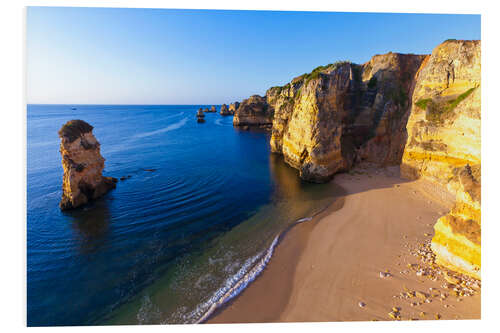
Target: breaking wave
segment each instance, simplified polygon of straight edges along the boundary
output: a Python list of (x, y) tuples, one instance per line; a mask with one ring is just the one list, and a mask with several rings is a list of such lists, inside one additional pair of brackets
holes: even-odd
[(253, 281), (261, 274), (271, 259), (275, 249), (281, 238), (294, 226), (300, 223), (311, 221), (314, 217), (306, 217), (298, 220), (275, 237), (269, 247), (264, 251), (248, 259), (237, 273), (226, 280), (223, 287), (217, 290), (208, 301), (198, 306), (196, 310), (194, 310), (190, 317), (196, 317), (200, 315), (199, 319), (194, 322), (197, 324), (202, 323), (208, 319), (218, 308), (238, 295)]

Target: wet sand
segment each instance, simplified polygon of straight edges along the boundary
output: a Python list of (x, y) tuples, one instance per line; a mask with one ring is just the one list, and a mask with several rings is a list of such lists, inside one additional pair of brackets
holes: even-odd
[[(433, 226), (438, 217), (448, 211), (454, 201), (452, 196), (424, 180), (410, 181), (399, 178), (399, 167), (379, 169), (366, 166), (348, 174), (337, 175), (334, 181), (348, 192), (344, 198), (311, 221), (297, 225), (284, 238), (278, 246), (268, 266), (258, 279), (236, 298), (217, 311), (207, 322), (212, 323), (290, 322), (392, 320), (389, 316), (392, 307), (398, 307), (401, 320), (418, 319), (480, 319), (480, 292), (468, 297), (450, 296), (443, 300), (428, 297), (430, 302), (412, 306), (416, 299), (406, 299), (399, 297), (400, 293), (410, 290), (429, 293), (429, 288), (435, 288), (448, 295), (450, 290), (442, 289), (443, 279), (440, 275), (435, 282), (408, 269), (406, 265), (421, 263), (410, 251), (429, 241), (433, 234)], [(380, 278), (380, 272), (390, 272), (390, 277)], [(360, 302), (365, 303), (364, 307), (359, 306)]]

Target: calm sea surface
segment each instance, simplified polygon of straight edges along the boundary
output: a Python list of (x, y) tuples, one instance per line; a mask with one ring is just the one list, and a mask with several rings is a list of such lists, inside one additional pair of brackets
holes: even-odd
[[(216, 303), (234, 296), (247, 285), (241, 283), (263, 261), (277, 235), (294, 222), (318, 212), (331, 202), (336, 189), (334, 184), (317, 185), (301, 182), (296, 171), (285, 165), (280, 157), (270, 153), (269, 135), (263, 132), (240, 131), (232, 127), (232, 118), (209, 113), (204, 124), (197, 124), (195, 117), (196, 110), (206, 105), (181, 106), (73, 105), (27, 105), (27, 320), (29, 326), (69, 325), (191, 323), (200, 319)], [(70, 119), (82, 119), (94, 126), (94, 134), (101, 144), (101, 153), (106, 160), (104, 174), (112, 177), (132, 176), (102, 198), (82, 208), (62, 213), (58, 206), (62, 191), (62, 169), (57, 130)]]

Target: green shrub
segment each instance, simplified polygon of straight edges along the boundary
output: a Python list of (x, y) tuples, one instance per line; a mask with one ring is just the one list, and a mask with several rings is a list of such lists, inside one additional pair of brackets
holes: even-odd
[(448, 101), (448, 107), (452, 110), (462, 101), (472, 93), (476, 88), (476, 87), (468, 89), (466, 92), (465, 92), (459, 95), (456, 99)]
[(476, 88), (476, 87), (469, 89), (455, 98), (456, 99), (449, 100), (445, 102), (439, 102), (431, 100), (427, 102), (427, 107), (426, 120), (436, 123), (442, 123), (451, 115), (453, 110), (457, 107), (459, 103), (469, 96)]
[(427, 98), (425, 99), (421, 99), (415, 103), (416, 106), (423, 110), (426, 110), (427, 108), (428, 103), (432, 100), (431, 98)]

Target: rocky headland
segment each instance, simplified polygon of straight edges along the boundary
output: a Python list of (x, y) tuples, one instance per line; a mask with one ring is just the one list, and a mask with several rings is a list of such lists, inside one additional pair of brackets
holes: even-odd
[(435, 234), (432, 240), (432, 249), (436, 255), (436, 263), (480, 279), (480, 190), (481, 186), (480, 121), (481, 41), (447, 40), (435, 48), (431, 55), (389, 53), (372, 57), (367, 63), (360, 65), (345, 61), (318, 67), (311, 72), (295, 78), (283, 86), (271, 87), (264, 96), (254, 95), (242, 102), (236, 110), (233, 121), (234, 126), (253, 127), (270, 127), (272, 132), (270, 143), (272, 152), (282, 155), (286, 163), (297, 169), (302, 179), (319, 183), (329, 181), (336, 173), (348, 171), (361, 162), (369, 162), (379, 166), (400, 165), (402, 177), (411, 179), (424, 178), (456, 196), (456, 204), (450, 213), (440, 218), (435, 226)]
[(238, 126), (263, 127), (270, 127), (272, 126), (274, 110), (272, 108), (267, 102), (265, 97), (262, 97), (258, 95), (254, 95), (249, 98), (242, 101), (234, 114), (233, 123), (234, 126)]
[(82, 120), (72, 120), (65, 123), (59, 131), (59, 135), (61, 140), (60, 147), (60, 151), (62, 159), (63, 173), (63, 182), (62, 186), (63, 192), (60, 204), (61, 211), (79, 207), (90, 201), (100, 197), (116, 186), (117, 179), (112, 177), (104, 177), (102, 174), (105, 159), (100, 155), (100, 145), (92, 133), (93, 127)]

